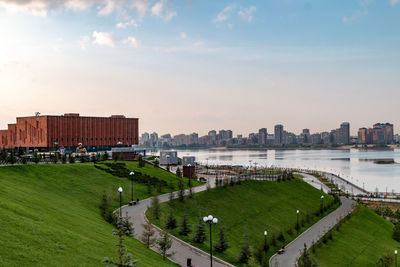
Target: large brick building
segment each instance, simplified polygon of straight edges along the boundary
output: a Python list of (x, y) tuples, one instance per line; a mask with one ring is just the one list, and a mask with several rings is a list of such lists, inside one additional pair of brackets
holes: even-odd
[(58, 147), (72, 148), (81, 145), (87, 147), (94, 147), (98, 149), (107, 148), (114, 146), (126, 146), (138, 144), (138, 118), (127, 118), (122, 115), (113, 115), (110, 117), (87, 117), (72, 113), (61, 116), (43, 115), (24, 117), (18, 117), (15, 124), (8, 124), (8, 130), (0, 130), (0, 148), (37, 148), (48, 149)]

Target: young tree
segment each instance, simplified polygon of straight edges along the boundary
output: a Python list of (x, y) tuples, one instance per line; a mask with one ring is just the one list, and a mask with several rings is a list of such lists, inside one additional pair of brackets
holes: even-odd
[(205, 224), (202, 218), (199, 218), (198, 224), (196, 226), (195, 232), (193, 238), (193, 242), (197, 243), (199, 244), (204, 242), (206, 238)]
[(162, 255), (164, 260), (168, 257), (173, 255), (167, 253), (169, 249), (170, 249), (172, 245), (172, 241), (167, 232), (163, 231), (161, 235), (160, 239), (157, 240), (157, 247), (160, 252)]
[(142, 232), (141, 240), (146, 246), (148, 248), (153, 247), (156, 241), (156, 239), (152, 237), (154, 236), (155, 232), (154, 228), (150, 222), (147, 219), (145, 224), (141, 224), (144, 229), (143, 234)]
[(307, 250), (307, 246), (304, 242), (304, 248), (302, 256), (301, 265), (303, 267), (312, 267), (316, 266), (312, 259)]
[(171, 208), (170, 213), (167, 219), (166, 226), (167, 229), (172, 230), (176, 228), (177, 227), (177, 223), (172, 211), (172, 210)]
[(21, 163), (25, 165), (26, 163), (27, 165), (27, 158), (24, 156), (23, 158), (22, 156)]
[(399, 223), (395, 224), (395, 225), (393, 229), (393, 236), (392, 234), (393, 239), (399, 242), (400, 242), (400, 223)]
[(179, 189), (178, 193), (179, 201), (183, 202), (184, 200), (184, 187), (183, 183), (182, 178), (179, 178), (178, 181), (178, 187)]
[(183, 216), (182, 222), (180, 228), (179, 234), (182, 235), (187, 236), (191, 231), (188, 221), (187, 214), (186, 215), (186, 211), (185, 209)]
[(53, 157), (52, 158), (53, 163), (56, 164), (58, 163), (58, 153), (54, 153)]
[(76, 163), (75, 162), (75, 157), (71, 154), (70, 153), (68, 159), (70, 164)]
[(280, 233), (278, 236), (277, 240), (281, 242), (285, 242), (285, 238), (281, 230)]
[(11, 152), (7, 158), (7, 160), (6, 160), (8, 164), (13, 165), (15, 164), (17, 160), (15, 156), (14, 151), (11, 151)]
[(107, 161), (109, 159), (109, 155), (107, 151), (105, 151), (101, 156), (101, 160), (103, 161)]
[(67, 161), (67, 157), (65, 153), (64, 153), (61, 158), (62, 164), (65, 164)]
[(178, 167), (176, 171), (176, 173), (177, 177), (181, 178), (182, 176), (182, 174), (180, 168)]
[(152, 213), (153, 217), (158, 220), (160, 218), (161, 214), (160, 204), (159, 200), (157, 196), (153, 196), (155, 197), (152, 197), (151, 204), (151, 208), (150, 206)]
[(138, 164), (139, 168), (145, 167), (145, 161), (143, 159), (142, 155), (139, 155), (138, 158)]
[(243, 237), (243, 239), (240, 246), (239, 261), (241, 263), (247, 264), (252, 255), (250, 245), (249, 238), (247, 234), (246, 233)]
[(266, 252), (268, 251), (268, 243), (267, 246), (263, 240), (262, 242), (260, 242), (255, 250), (254, 254), (255, 258), (260, 265), (264, 267), (265, 267), (268, 265), (268, 261)]
[(116, 225), (117, 230), (113, 229), (113, 235), (118, 235), (119, 239), (118, 247), (119, 261), (114, 261), (111, 257), (111, 259), (107, 257), (104, 258), (103, 263), (107, 265), (106, 266), (110, 265), (114, 265), (120, 267), (133, 267), (137, 265), (138, 260), (133, 260), (132, 254), (128, 253), (126, 253), (126, 251), (125, 247), (123, 243), (124, 240), (123, 235), (130, 235), (127, 233), (130, 233), (130, 229), (128, 228), (126, 223), (123, 218), (118, 218)]
[(214, 245), (214, 249), (218, 252), (221, 253), (225, 251), (225, 250), (229, 248), (229, 247), (224, 230), (224, 227), (221, 219), (221, 223), (219, 225), (218, 241), (216, 245)]

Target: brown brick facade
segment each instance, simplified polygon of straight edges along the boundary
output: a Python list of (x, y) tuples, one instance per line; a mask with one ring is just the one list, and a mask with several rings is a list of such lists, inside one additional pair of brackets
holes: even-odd
[(106, 146), (129, 145), (137, 145), (139, 132), (137, 118), (126, 118), (123, 116), (99, 117), (84, 117), (77, 114), (66, 114), (63, 116), (50, 116), (46, 115), (42, 116), (24, 117), (17, 118), (17, 124), (8, 124), (8, 130), (0, 130), (0, 148), (30, 147), (45, 148), (57, 146), (60, 147), (76, 147), (80, 142), (84, 146), (92, 146), (97, 147)]

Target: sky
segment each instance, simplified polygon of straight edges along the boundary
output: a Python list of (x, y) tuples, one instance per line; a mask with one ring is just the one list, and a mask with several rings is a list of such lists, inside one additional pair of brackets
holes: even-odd
[(32, 115), (36, 112), (54, 115), (76, 112), (82, 115), (105, 116), (120, 114), (140, 119), (140, 131), (177, 134), (197, 132), (201, 135), (212, 129), (232, 129), (234, 134), (255, 132), (264, 127), (271, 133), (275, 124), (284, 124), (286, 130), (298, 133), (304, 128), (317, 132), (338, 128), (341, 122), (351, 122), (351, 133), (355, 134), (359, 127), (370, 126), (377, 122), (392, 122), (398, 134), (400, 122), (400, 0), (333, 0), (329, 1), (277, 0), (253, 1), (197, 0), (0, 0), (0, 129), (5, 129), (8, 123), (15, 123), (15, 117)]

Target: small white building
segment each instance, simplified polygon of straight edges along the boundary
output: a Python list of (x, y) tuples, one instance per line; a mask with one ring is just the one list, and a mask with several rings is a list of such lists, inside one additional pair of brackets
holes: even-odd
[(194, 156), (184, 156), (182, 159), (182, 165), (185, 166), (194, 166), (196, 165), (195, 158)]
[(160, 165), (178, 165), (178, 158), (177, 151), (161, 151), (160, 154)]

